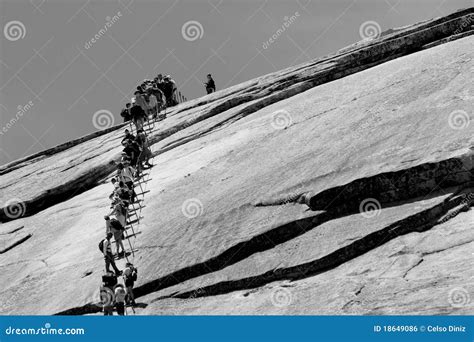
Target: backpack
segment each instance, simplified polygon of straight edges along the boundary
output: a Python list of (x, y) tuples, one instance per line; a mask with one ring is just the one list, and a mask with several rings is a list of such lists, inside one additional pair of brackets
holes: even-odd
[(129, 277), (124, 276), (124, 281), (126, 286), (133, 286), (133, 284), (137, 279), (137, 270), (135, 269), (134, 268)]
[(124, 230), (124, 227), (122, 225), (117, 219), (111, 218), (110, 220), (110, 224), (113, 229), (120, 230)]
[(102, 239), (99, 243), (98, 246), (100, 251), (103, 253), (104, 241), (106, 239)]
[(105, 287), (107, 287), (111, 289), (113, 289), (114, 286), (117, 285), (118, 281), (117, 276), (114, 274), (107, 274), (102, 276), (102, 281)]

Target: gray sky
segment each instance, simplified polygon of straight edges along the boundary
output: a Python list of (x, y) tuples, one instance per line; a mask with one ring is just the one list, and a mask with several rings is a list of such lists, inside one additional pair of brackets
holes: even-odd
[[(170, 1), (114, 0), (91, 1), (75, 0), (0, 0), (2, 34), (0, 45), (0, 165), (97, 130), (93, 120), (94, 113), (103, 110), (113, 112), (115, 123), (122, 122), (119, 113), (140, 80), (160, 73), (171, 74), (186, 97), (195, 98), (206, 94), (202, 83), (207, 73), (212, 73), (219, 89), (320, 56), (326, 55), (361, 39), (360, 30), (364, 23), (373, 21), (385, 30), (448, 14), (458, 9), (474, 6), (474, 0), (303, 0), (296, 1), (214, 0), (174, 0)], [(285, 22), (289, 23), (284, 33), (270, 44), (269, 39)], [(91, 40), (105, 26), (108, 31), (91, 44)]]

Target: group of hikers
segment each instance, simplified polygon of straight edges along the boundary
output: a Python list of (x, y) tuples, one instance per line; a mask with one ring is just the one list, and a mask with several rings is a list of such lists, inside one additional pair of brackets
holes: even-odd
[[(110, 212), (104, 216), (105, 224), (105, 238), (100, 241), (99, 248), (104, 256), (105, 266), (105, 273), (102, 277), (102, 284), (100, 290), (104, 315), (113, 315), (114, 308), (118, 315), (125, 315), (127, 306), (136, 306), (133, 290), (134, 283), (137, 279), (137, 268), (128, 259), (123, 242), (125, 235), (130, 205), (135, 210), (134, 204), (139, 204), (135, 190), (136, 183), (142, 176), (142, 171), (153, 166), (150, 162), (152, 154), (144, 127), (147, 120), (162, 120), (166, 118), (166, 108), (176, 105), (182, 97), (178, 96), (176, 84), (169, 75), (164, 77), (160, 73), (152, 80), (147, 78), (137, 87), (131, 100), (121, 112), (124, 122), (133, 122), (136, 132), (136, 136), (130, 131), (134, 128), (130, 125), (130, 129), (125, 129), (124, 136), (121, 142), (123, 149), (120, 160), (117, 164), (115, 176), (111, 180), (113, 190), (109, 197), (111, 201)], [(215, 83), (209, 73), (205, 86), (208, 94), (215, 92)], [(127, 258), (126, 268), (122, 271), (116, 266), (115, 259)], [(116, 247), (116, 254), (112, 252), (113, 242)], [(124, 282), (118, 281), (121, 275)]]
[(133, 121), (137, 128), (137, 129), (142, 129), (144, 123), (151, 114), (153, 119), (164, 119), (165, 117), (159, 115), (162, 109), (176, 105), (179, 102), (177, 98), (177, 89), (175, 81), (171, 79), (169, 75), (164, 77), (160, 73), (154, 80), (146, 79), (139, 85), (137, 87), (131, 102), (126, 104), (126, 108), (122, 110), (121, 115), (126, 123), (128, 121)]
[[(139, 180), (143, 170), (152, 167), (149, 161), (152, 155), (151, 151), (148, 145), (148, 140), (144, 130), (137, 127), (136, 137), (127, 128), (121, 142), (124, 148), (122, 152), (120, 161), (117, 165), (116, 174), (111, 180), (113, 190), (109, 197), (111, 201), (110, 212), (104, 216), (106, 238), (100, 241), (99, 248), (103, 254), (105, 263), (105, 273), (102, 277), (101, 293), (104, 315), (112, 315), (114, 307), (119, 315), (124, 315), (126, 305), (136, 306), (133, 291), (134, 283), (137, 279), (137, 269), (128, 259), (123, 242), (128, 219), (130, 206), (138, 203), (137, 195), (135, 191), (135, 182)], [(127, 258), (126, 268), (122, 271), (118, 269), (114, 259)], [(113, 245), (112, 237), (116, 246), (116, 254), (112, 250)], [(123, 279), (123, 284), (117, 280), (121, 275)]]
[[(131, 103), (127, 103), (125, 108), (121, 112), (124, 122), (133, 121), (137, 129), (141, 129), (144, 123), (151, 114), (152, 118), (161, 120), (166, 117), (159, 114), (165, 108), (174, 106), (179, 103), (179, 99), (180, 95), (177, 90), (176, 82), (172, 79), (170, 75), (165, 76), (158, 74), (153, 80), (149, 79), (145, 79), (141, 84), (137, 86), (134, 96), (131, 101)], [(216, 86), (211, 74), (207, 74), (207, 82), (203, 83), (205, 84), (207, 95), (216, 91)]]
[[(105, 238), (99, 242), (99, 248), (104, 256), (105, 266), (105, 273), (102, 277), (102, 284), (100, 290), (104, 315), (113, 315), (114, 308), (118, 315), (124, 315), (127, 304), (133, 308), (136, 304), (133, 292), (134, 283), (137, 279), (137, 269), (128, 259), (123, 242), (129, 214), (129, 206), (139, 204), (135, 190), (136, 183), (142, 176), (142, 171), (153, 166), (150, 162), (152, 155), (144, 125), (149, 120), (164, 119), (167, 114), (161, 114), (162, 109), (177, 104), (177, 99), (173, 96), (176, 92), (176, 86), (169, 76), (158, 75), (154, 80), (145, 80), (138, 86), (131, 101), (121, 113), (124, 120), (133, 122), (136, 130), (136, 136), (131, 132), (132, 126), (125, 130), (121, 143), (123, 147), (121, 158), (116, 167), (116, 174), (111, 180), (113, 190), (109, 197), (111, 201), (110, 212), (104, 216), (105, 224)], [(126, 267), (123, 271), (119, 270), (114, 260), (123, 258), (127, 258)], [(116, 246), (116, 254), (112, 252), (114, 242)], [(121, 275), (124, 282), (118, 281)], [(167, 88), (170, 83), (172, 87)]]

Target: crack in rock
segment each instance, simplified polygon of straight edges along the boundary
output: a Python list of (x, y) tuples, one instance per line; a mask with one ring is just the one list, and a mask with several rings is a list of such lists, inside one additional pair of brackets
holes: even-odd
[[(447, 211), (453, 207), (458, 206), (473, 194), (472, 191), (468, 193), (463, 193), (459, 192), (450, 196), (441, 203), (414, 215), (398, 221), (388, 226), (383, 229), (372, 233), (323, 257), (307, 263), (282, 269), (270, 271), (260, 275), (242, 279), (222, 282), (182, 293), (172, 296), (174, 298), (183, 298), (181, 299), (220, 295), (235, 291), (246, 290), (263, 286), (269, 283), (277, 281), (290, 280), (295, 281), (319, 274), (331, 270), (340, 265), (364, 254), (376, 248), (397, 237), (413, 232), (424, 232), (445, 221), (441, 221)], [(454, 216), (449, 217), (451, 220)]]

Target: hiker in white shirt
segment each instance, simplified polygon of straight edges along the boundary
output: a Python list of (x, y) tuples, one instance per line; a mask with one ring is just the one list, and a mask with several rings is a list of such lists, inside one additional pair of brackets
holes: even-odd
[(110, 272), (110, 267), (111, 265), (117, 275), (121, 275), (122, 273), (117, 267), (115, 263), (113, 253), (112, 255), (111, 243), (110, 239), (111, 239), (113, 235), (111, 232), (107, 233), (106, 237), (103, 241), (102, 251), (104, 256), (106, 272)]

